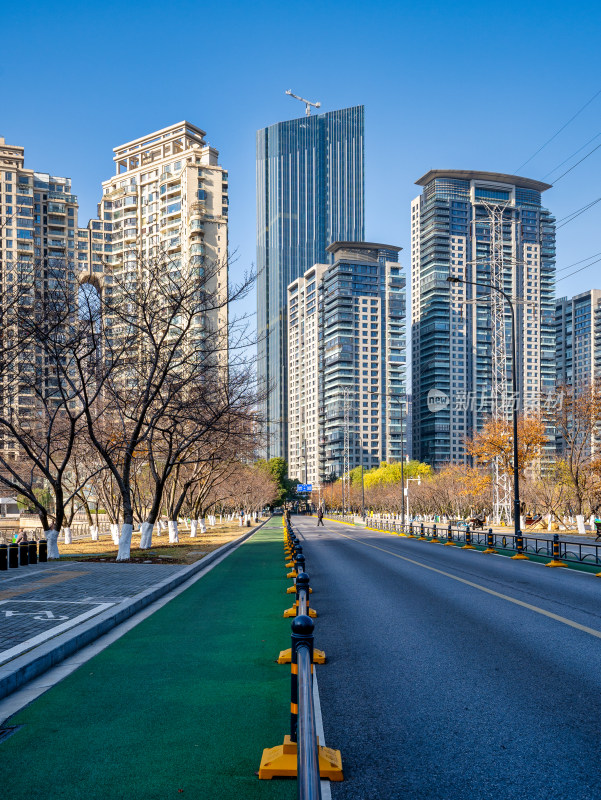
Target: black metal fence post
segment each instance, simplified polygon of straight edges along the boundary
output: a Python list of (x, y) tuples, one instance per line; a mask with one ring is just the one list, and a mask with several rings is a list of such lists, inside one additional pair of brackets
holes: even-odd
[(528, 556), (524, 552), (524, 542), (523, 535), (521, 530), (519, 530), (515, 538), (515, 542), (517, 553), (511, 557), (514, 560), (529, 560)]
[(496, 553), (496, 550), (494, 548), (494, 540), (493, 531), (490, 527), (487, 534), (487, 548), (482, 552), (487, 553)]
[(467, 525), (465, 535), (465, 542), (466, 542), (462, 549), (475, 549), (472, 543), (472, 533), (469, 525)]
[(21, 543), (19, 546), (19, 566), (25, 566), (29, 565), (29, 547), (28, 543)]
[(38, 549), (39, 547), (38, 553), (39, 563), (47, 563), (47, 539), (41, 539), (38, 544)]
[(9, 568), (19, 568), (19, 546), (12, 542), (8, 547), (8, 560)]

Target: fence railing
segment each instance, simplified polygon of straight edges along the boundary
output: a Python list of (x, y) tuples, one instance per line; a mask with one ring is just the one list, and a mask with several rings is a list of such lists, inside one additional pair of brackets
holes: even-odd
[(287, 589), (287, 593), (295, 592), (295, 601), (292, 607), (284, 611), (284, 617), (294, 617), (291, 627), (291, 650), (281, 652), (277, 663), (291, 663), (290, 728), (290, 733), (284, 739), (284, 745), (264, 749), (258, 774), (260, 779), (269, 779), (281, 776), (297, 776), (298, 800), (322, 800), (320, 779), (327, 778), (336, 782), (343, 779), (341, 757), (339, 752), (319, 745), (317, 736), (313, 690), (313, 664), (325, 662), (325, 654), (314, 649), (314, 626), (312, 618), (318, 615), (310, 606), (310, 594), (309, 577), (305, 570), (306, 563), (303, 548), (289, 521), (283, 518), (286, 568), (293, 568), (286, 576), (295, 580), (294, 586)]
[[(412, 537), (487, 548), (492, 549), (559, 559), (569, 563), (580, 563), (601, 566), (601, 546), (594, 543), (578, 543), (561, 540), (558, 534), (554, 534), (552, 538), (541, 538), (523, 534), (516, 538), (515, 534), (495, 532), (491, 529), (485, 530), (473, 530), (469, 525), (460, 527), (446, 526), (442, 524), (426, 525), (422, 523), (411, 523), (403, 525), (399, 522), (392, 520), (383, 520), (369, 519), (368, 527), (384, 531), (388, 531)], [(519, 539), (523, 540), (521, 547)]]

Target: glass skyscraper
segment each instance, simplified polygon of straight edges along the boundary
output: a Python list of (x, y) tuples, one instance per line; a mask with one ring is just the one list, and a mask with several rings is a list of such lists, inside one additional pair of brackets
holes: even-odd
[(332, 263), (326, 247), (336, 241), (361, 241), (364, 237), (364, 106), (349, 108), (274, 124), (257, 132), (257, 272), (258, 375), (260, 387), (268, 393), (263, 409), (267, 423), (266, 457), (287, 456), (287, 321), (286, 306), (288, 285), (316, 263)]
[[(542, 205), (541, 193), (550, 188), (549, 184), (517, 176), (488, 172), (449, 170), (432, 170), (417, 181), (424, 191), (412, 203), (412, 363), (413, 445), (414, 457), (438, 467), (448, 463), (467, 461), (465, 439), (481, 428), (499, 398), (498, 370), (493, 374), (493, 363), (504, 364), (506, 384), (511, 393), (511, 322), (509, 306), (503, 303), (498, 330), (504, 329), (504, 336), (494, 336), (491, 291), (485, 287), (447, 282), (447, 276), (497, 285), (515, 300), (517, 336), (517, 366), (520, 409), (541, 410), (555, 386), (555, 219)], [(502, 357), (493, 347), (499, 339), (503, 345)]]

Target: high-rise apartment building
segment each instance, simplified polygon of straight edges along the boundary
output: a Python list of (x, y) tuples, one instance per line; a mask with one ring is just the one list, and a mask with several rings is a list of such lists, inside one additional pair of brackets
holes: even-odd
[(507, 414), (511, 408), (511, 397), (499, 398), (499, 387), (504, 383), (511, 393), (511, 319), (509, 306), (487, 287), (446, 282), (450, 275), (474, 282), (493, 283), (515, 299), (518, 379), (520, 407), (537, 410), (555, 384), (555, 221), (550, 212), (542, 207), (541, 194), (551, 187), (546, 183), (516, 176), (487, 172), (433, 169), (416, 182), (424, 191), (412, 203), (411, 211), (413, 456), (436, 467), (466, 459), (464, 439), (479, 429), (498, 404), (505, 401)]
[(75, 259), (78, 204), (76, 196), (71, 193), (71, 182), (69, 178), (53, 176), (24, 166), (24, 147), (6, 145), (4, 138), (0, 137), (0, 238), (1, 256), (5, 280), (10, 280), (11, 271), (10, 263), (33, 264), (41, 271), (39, 276), (45, 286), (52, 286), (54, 281), (67, 280), (73, 284)]
[[(102, 183), (102, 197), (98, 206), (98, 218), (78, 230), (80, 280), (86, 272), (91, 282), (102, 285), (103, 291), (111, 293), (113, 275), (134, 274), (146, 261), (161, 258), (166, 259), (171, 270), (211, 270), (206, 289), (226, 298), (228, 277), (228, 173), (218, 164), (218, 151), (205, 142), (205, 132), (188, 122), (183, 121), (114, 148), (115, 175)], [(226, 338), (227, 305), (223, 304), (209, 319), (202, 320), (204, 329), (221, 330)]]
[(316, 264), (288, 286), (288, 376), (289, 476), (318, 486), (330, 475), (340, 476), (349, 469), (362, 465), (366, 468), (377, 466), (382, 461), (399, 461), (406, 453), (406, 343), (405, 334), (406, 314), (405, 275), (398, 261), (399, 247), (365, 242), (335, 242), (327, 248), (334, 264)]
[[(43, 300), (45, 292), (56, 290), (71, 302), (75, 303), (77, 288), (75, 275), (78, 205), (77, 197), (71, 193), (71, 182), (69, 178), (55, 176), (24, 167), (24, 147), (5, 144), (5, 139), (0, 137), (0, 277), (3, 297), (8, 296), (24, 274), (35, 283), (36, 300)], [(23, 388), (19, 393), (3, 392), (3, 402), (8, 402), (17, 414), (34, 408), (33, 390)], [(42, 356), (20, 350), (12, 364), (15, 373), (33, 369), (35, 363), (39, 367)], [(57, 385), (51, 369), (41, 365), (47, 386)], [(20, 302), (33, 306), (34, 298), (24, 296)]]
[(261, 387), (270, 392), (263, 408), (267, 423), (266, 457), (286, 456), (288, 387), (286, 367), (287, 355), (287, 330), (286, 307), (288, 285), (316, 264), (331, 262), (326, 248), (335, 241), (356, 241), (364, 238), (364, 107), (349, 108), (274, 124), (257, 132), (257, 271), (258, 376)]
[(557, 382), (559, 387), (563, 386), (577, 388), (591, 386), (601, 377), (601, 290), (592, 289), (569, 298), (565, 297), (556, 300), (556, 348)]

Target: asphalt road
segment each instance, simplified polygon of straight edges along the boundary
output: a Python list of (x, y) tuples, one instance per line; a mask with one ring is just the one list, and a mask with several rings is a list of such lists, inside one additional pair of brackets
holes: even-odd
[(601, 796), (601, 580), (593, 575), (418, 541), (328, 522), (317, 530), (315, 518), (292, 517), (292, 524), (302, 538), (313, 591), (311, 603), (317, 609), (316, 646), (327, 651), (328, 665), (317, 668), (326, 743), (342, 751), (346, 781), (332, 785), (332, 800), (471, 800), (523, 798), (529, 800), (592, 800)]

